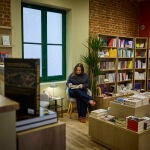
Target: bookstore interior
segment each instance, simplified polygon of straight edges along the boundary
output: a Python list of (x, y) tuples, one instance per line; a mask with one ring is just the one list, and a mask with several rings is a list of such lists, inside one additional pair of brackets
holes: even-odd
[[(98, 66), (101, 71), (97, 79), (97, 90), (95, 98), (96, 102), (96, 106), (90, 113), (88, 120), (89, 135), (93, 141), (95, 141), (113, 150), (150, 150), (150, 141), (149, 143), (150, 135), (150, 38), (146, 37), (130, 37), (110, 35), (102, 34), (98, 34), (98, 36), (103, 42), (102, 48), (98, 52), (97, 56), (99, 60)], [(2, 95), (0, 95), (0, 116), (4, 121), (0, 124), (0, 128), (2, 133), (1, 135), (6, 135), (7, 139), (6, 141), (10, 141), (10, 143), (3, 142), (4, 138), (0, 136), (0, 145), (9, 149), (16, 146), (16, 134), (17, 132), (18, 147), (30, 146), (31, 139), (30, 134), (36, 133), (37, 137), (42, 136), (44, 140), (42, 147), (49, 143), (48, 147), (51, 148), (52, 142), (48, 141), (49, 137), (44, 135), (50, 135), (58, 143), (62, 143), (61, 149), (65, 150), (66, 146), (65, 135), (65, 124), (50, 125), (58, 122), (58, 114), (55, 101), (58, 99), (53, 99), (55, 104), (55, 111), (49, 110), (49, 102), (47, 107), (40, 107), (41, 96), (46, 97), (49, 101), (50, 99), (48, 94), (40, 95), (40, 77), (39, 59), (25, 59), (11, 58), (12, 54), (12, 27), (1, 25), (0, 30), (0, 85), (4, 84), (4, 89), (0, 87)], [(63, 114), (63, 104), (61, 104), (61, 109)], [(44, 124), (49, 126), (41, 128)], [(10, 99), (16, 100), (12, 103)], [(27, 135), (28, 139), (26, 139), (24, 135)], [(35, 129), (40, 126), (39, 130)], [(8, 139), (10, 137), (15, 140)], [(6, 130), (7, 127), (11, 130)], [(57, 143), (55, 149), (61, 148), (57, 148)], [(31, 128), (31, 132), (27, 132), (30, 130)], [(59, 135), (60, 132), (62, 136)]]

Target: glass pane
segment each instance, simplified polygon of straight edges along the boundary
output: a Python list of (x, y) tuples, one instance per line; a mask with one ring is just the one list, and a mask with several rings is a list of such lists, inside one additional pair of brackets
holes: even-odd
[(23, 30), (24, 38), (24, 42), (28, 42), (41, 43), (41, 11), (39, 10), (37, 10), (29, 8), (23, 8)]
[(52, 12), (48, 12), (47, 15), (47, 40), (48, 42), (46, 43), (53, 44), (51, 43), (56, 44), (62, 44), (62, 14)]
[(24, 58), (36, 58), (40, 59), (40, 78), (42, 75), (42, 59), (41, 54), (42, 56), (41, 51), (41, 45), (37, 45), (33, 44), (35, 45), (31, 44), (24, 44)]
[(48, 61), (48, 76), (62, 75), (62, 46), (50, 46), (49, 44), (48, 49), (47, 59)]

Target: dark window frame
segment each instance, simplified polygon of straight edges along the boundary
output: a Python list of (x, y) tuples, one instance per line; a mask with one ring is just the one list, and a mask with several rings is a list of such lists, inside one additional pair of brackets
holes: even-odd
[[(40, 6), (24, 3), (23, 2), (21, 7), (22, 11), (22, 58), (24, 58), (24, 44), (32, 44), (29, 42), (24, 42), (23, 36), (24, 38), (23, 31), (23, 7), (37, 9), (37, 10), (41, 10), (41, 22), (42, 28), (41, 26), (42, 46), (42, 77), (40, 77), (40, 82), (45, 82), (58, 81), (62, 81), (66, 79), (66, 12), (65, 10), (61, 10), (53, 8), (46, 7)], [(62, 75), (51, 76), (47, 76), (47, 45), (61, 45), (59, 44), (47, 44), (47, 16), (47, 12), (54, 12), (61, 13), (62, 15), (62, 48)], [(31, 43), (34, 44), (39, 44), (37, 43)]]

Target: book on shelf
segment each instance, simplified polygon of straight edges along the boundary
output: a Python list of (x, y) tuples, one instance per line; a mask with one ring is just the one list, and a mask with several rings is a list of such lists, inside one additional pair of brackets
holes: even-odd
[(107, 51), (109, 51), (109, 57), (112, 57), (116, 58), (117, 56), (117, 49), (115, 48), (111, 48)]
[(2, 35), (2, 44), (8, 46), (10, 46), (10, 39), (9, 35)]

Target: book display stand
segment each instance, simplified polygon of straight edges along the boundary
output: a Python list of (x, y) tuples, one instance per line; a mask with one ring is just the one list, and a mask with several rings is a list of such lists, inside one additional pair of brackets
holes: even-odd
[[(150, 115), (150, 104), (144, 105), (137, 107), (133, 107), (113, 102), (110, 102), (110, 115), (116, 117), (118, 121), (120, 117), (121, 118), (123, 118), (124, 122), (122, 120), (120, 124), (119, 121), (114, 122), (109, 121), (103, 118), (98, 117), (100, 118), (93, 116), (95, 115), (90, 115), (89, 120), (89, 135), (91, 139), (113, 150), (128, 150), (126, 149), (133, 150), (148, 150), (150, 149), (150, 145), (149, 141), (150, 137), (150, 131), (149, 129), (145, 130), (141, 130), (139, 129), (135, 130), (131, 130), (128, 126), (126, 126), (125, 119), (126, 117), (131, 116), (143, 117), (144, 116)], [(129, 126), (133, 121), (129, 120), (127, 121), (130, 122)], [(144, 123), (141, 121), (138, 126), (139, 128), (140, 123)]]

